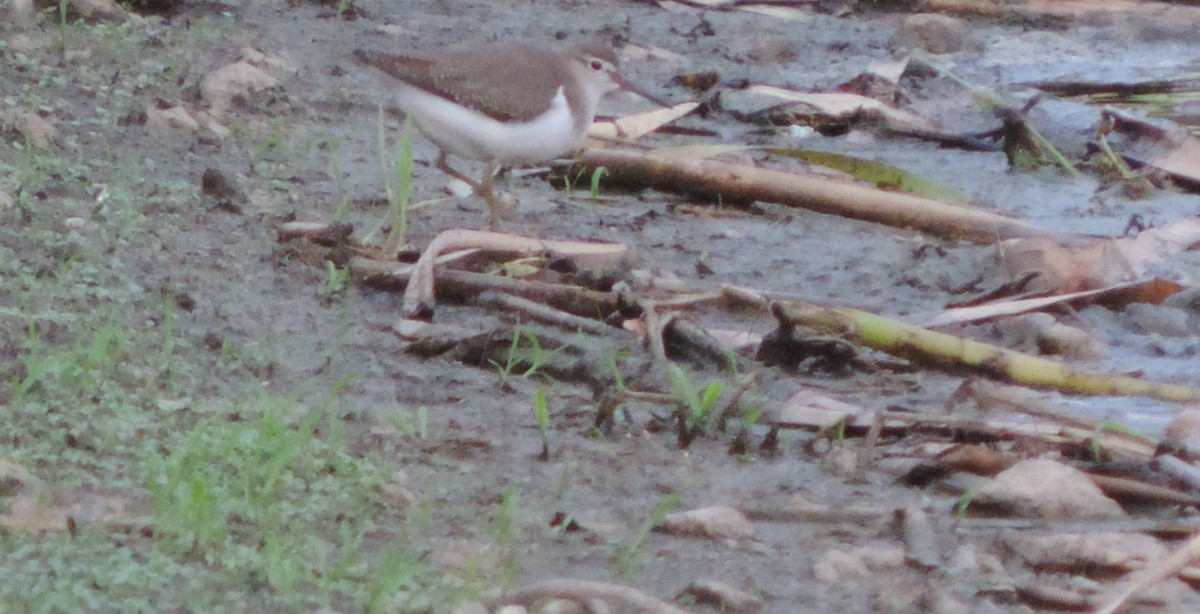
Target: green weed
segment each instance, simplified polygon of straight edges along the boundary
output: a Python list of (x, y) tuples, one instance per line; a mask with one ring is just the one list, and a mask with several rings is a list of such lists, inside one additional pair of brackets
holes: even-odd
[(407, 218), (410, 207), (413, 187), (412, 179), (413, 161), (412, 147), (413, 129), (411, 117), (406, 117), (394, 169), (389, 168), (386, 144), (383, 111), (380, 107), (377, 141), (382, 176), (388, 203), (387, 219), (391, 227), (384, 241), (382, 251), (387, 254), (396, 253), (405, 245), (407, 236)]
[[(543, 349), (536, 332), (525, 328), (519, 324), (514, 327), (512, 339), (505, 357), (505, 361), (503, 365), (497, 361), (489, 359), (489, 363), (498, 370), (500, 377), (500, 385), (503, 390), (511, 390), (509, 381), (514, 374), (526, 379), (533, 377), (539, 373), (543, 367), (563, 349), (548, 351)], [(522, 339), (527, 343), (522, 345)]]
[(617, 547), (616, 560), (619, 578), (624, 582), (628, 582), (634, 578), (644, 565), (642, 549), (651, 532), (656, 527), (662, 524), (667, 514), (678, 505), (681, 500), (682, 494), (677, 492), (664, 497), (656, 506), (651, 515), (635, 532), (629, 541)]
[(971, 487), (964, 491), (955, 504), (955, 509), (956, 517), (961, 519), (966, 517), (969, 506), (977, 493), (979, 487)]
[(414, 418), (413, 412), (397, 406), (390, 414), (391, 422), (398, 432), (406, 436), (413, 437), (423, 440), (428, 439), (428, 410), (424, 405), (416, 410)]
[(590, 195), (593, 200), (599, 199), (600, 195), (600, 180), (605, 176), (611, 174), (606, 167), (601, 166), (594, 170), (591, 176), (590, 191)]
[(349, 269), (344, 267), (339, 267), (331, 261), (326, 261), (326, 280), (321, 292), (324, 296), (331, 297), (343, 294), (351, 285), (352, 279)]
[(695, 438), (706, 431), (714, 420), (716, 403), (723, 390), (723, 384), (718, 380), (713, 380), (701, 391), (690, 379), (685, 371), (677, 365), (673, 363), (668, 365), (668, 376), (673, 396), (677, 399), (678, 408), (677, 415), (679, 427), (679, 445), (686, 449)]
[(423, 564), (418, 556), (402, 545), (393, 545), (387, 549), (370, 578), (367, 588), (366, 611), (371, 614), (405, 611), (414, 612), (432, 610), (435, 603), (431, 603), (428, 593), (428, 577), (431, 570)]
[(549, 461), (549, 413), (545, 390), (543, 387), (539, 387), (535, 393), (534, 406), (538, 427), (542, 442), (542, 450), (538, 458), (542, 461)]
[(519, 528), (514, 518), (513, 506), (516, 495), (515, 486), (509, 485), (504, 492), (493, 528), (493, 535), (503, 555), (504, 563), (502, 586), (505, 590), (511, 588), (519, 577), (522, 569), (519, 539), (520, 535)]

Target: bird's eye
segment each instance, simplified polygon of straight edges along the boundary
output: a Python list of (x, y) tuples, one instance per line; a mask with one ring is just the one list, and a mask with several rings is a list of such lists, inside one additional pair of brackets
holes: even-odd
[(593, 70), (598, 71), (602, 70), (604, 67), (603, 63), (599, 60), (594, 59), (590, 61), (590, 66)]

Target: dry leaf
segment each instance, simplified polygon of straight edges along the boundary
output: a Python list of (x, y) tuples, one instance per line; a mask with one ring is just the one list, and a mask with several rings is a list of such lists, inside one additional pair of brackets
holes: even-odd
[(745, 90), (729, 91), (722, 94), (722, 100), (727, 95), (761, 96), (781, 102), (789, 102), (804, 106), (805, 110), (840, 120), (849, 120), (866, 114), (880, 117), (893, 130), (900, 129), (933, 133), (940, 132), (940, 128), (928, 120), (915, 114), (888, 105), (878, 100), (855, 94), (839, 92), (802, 92), (766, 85), (753, 85)]
[(866, 412), (861, 406), (849, 404), (830, 397), (814, 389), (803, 389), (793, 395), (780, 411), (778, 422), (795, 426), (800, 426), (824, 430), (850, 418), (860, 416)]
[(1032, 292), (1072, 292), (1103, 287), (1122, 282), (1134, 276), (1134, 272), (1110, 239), (1060, 241), (1056, 238), (1034, 237), (1026, 239), (1014, 239), (1001, 242), (1000, 247), (1003, 260), (1010, 278), (1017, 279), (1029, 273), (1039, 274), (1027, 287)]
[(623, 117), (614, 120), (594, 122), (588, 132), (588, 136), (604, 139), (636, 139), (657, 129), (662, 126), (688, 114), (699, 105), (695, 102), (684, 102), (671, 107)]
[(1132, 237), (1125, 237), (1112, 240), (1116, 249), (1124, 260), (1127, 267), (1139, 275), (1147, 271), (1149, 267), (1171, 256), (1193, 249), (1200, 244), (1200, 219), (1193, 217), (1181, 219), (1164, 226), (1147, 229)]
[(1080, 239), (1065, 241), (1047, 237), (1019, 238), (1001, 242), (1002, 257), (1010, 277), (1016, 279), (1028, 273), (1037, 273), (1038, 277), (1027, 288), (1033, 291), (1052, 292), (1071, 292), (1101, 288), (1124, 282), (1143, 274), (1153, 265), (1172, 255), (1188, 250), (1200, 243), (1200, 219), (1185, 218), (1163, 227), (1148, 229), (1135, 236), (1107, 239)]
[[(1179, 127), (1169, 130), (1131, 116), (1111, 110), (1106, 110), (1104, 120), (1112, 122), (1113, 134), (1109, 136), (1110, 144), (1124, 157), (1161, 170), (1195, 185), (1200, 185), (1200, 142), (1185, 129)], [(1118, 135), (1125, 138), (1123, 143), (1116, 142)]]
[(1096, 304), (1119, 310), (1133, 303), (1159, 304), (1185, 287), (1180, 284), (1159, 278), (1149, 280), (1115, 285), (1099, 289), (1034, 298), (1015, 299), (950, 309), (930, 318), (918, 325), (925, 327), (935, 327), (979, 321), (1041, 310), (1054, 306), (1068, 304), (1077, 309), (1087, 305)]

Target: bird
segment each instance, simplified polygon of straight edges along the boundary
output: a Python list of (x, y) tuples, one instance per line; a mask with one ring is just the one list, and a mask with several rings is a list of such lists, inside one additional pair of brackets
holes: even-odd
[[(571, 47), (551, 48), (520, 42), (496, 43), (469, 48), (444, 50), (430, 55), (398, 54), (358, 48), (353, 54), (359, 62), (376, 68), (395, 79), (394, 93), (399, 106), (410, 116), (418, 130), (440, 150), (435, 165), (439, 170), (470, 185), (489, 205), (489, 226), (495, 229), (504, 210), (512, 206), (496, 195), (492, 181), (498, 168), (539, 163), (559, 157), (576, 148), (594, 119), (599, 102), (606, 95), (622, 88), (646, 96), (620, 76), (618, 55), (612, 46), (596, 40)], [(450, 155), (487, 163), (483, 177), (476, 181), (449, 165)]]

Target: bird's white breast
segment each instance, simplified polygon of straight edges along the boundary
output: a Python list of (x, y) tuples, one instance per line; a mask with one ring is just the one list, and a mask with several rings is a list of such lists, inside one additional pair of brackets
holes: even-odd
[[(531, 120), (523, 122), (502, 122), (475, 110), (467, 108), (415, 87), (401, 84), (398, 94), (399, 105), (412, 115), (417, 126), (431, 141), (451, 154), (466, 158), (487, 161), (495, 161), (502, 165), (530, 164), (549, 160), (562, 155), (574, 148), (582, 136), (574, 121), (562, 87), (558, 89), (545, 112)], [(592, 118), (588, 117), (584, 125), (590, 124)]]

